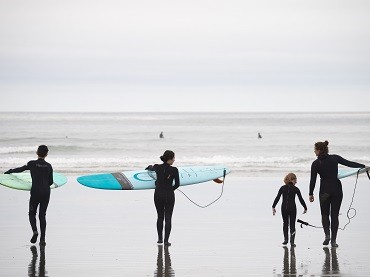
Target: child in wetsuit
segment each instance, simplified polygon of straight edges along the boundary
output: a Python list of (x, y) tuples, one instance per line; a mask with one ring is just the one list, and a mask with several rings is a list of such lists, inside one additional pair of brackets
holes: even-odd
[(304, 213), (308, 212), (307, 211), (307, 207), (302, 197), (300, 190), (295, 185), (297, 182), (297, 176), (293, 173), (289, 173), (284, 179), (285, 184), (280, 188), (278, 193), (272, 205), (273, 215), (275, 215), (276, 211), (275, 207), (280, 199), (281, 195), (283, 195), (283, 199), (282, 203), (281, 210), (283, 221), (283, 228), (284, 240), (283, 245), (286, 245), (288, 242), (288, 226), (290, 226), (290, 235), (291, 233), (290, 240), (291, 246), (296, 246), (294, 242), (295, 240), (295, 225), (296, 215), (297, 211), (295, 201), (295, 195), (298, 195), (299, 200), (301, 204), (304, 208)]

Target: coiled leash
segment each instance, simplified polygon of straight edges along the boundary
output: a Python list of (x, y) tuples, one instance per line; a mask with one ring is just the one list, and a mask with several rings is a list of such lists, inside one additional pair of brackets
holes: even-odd
[[(222, 189), (220, 195), (215, 200), (208, 204), (203, 206), (201, 205), (200, 205), (192, 200), (182, 191), (178, 188), (177, 191), (181, 192), (187, 199), (195, 205), (199, 207), (200, 208), (205, 208), (210, 206), (216, 202), (221, 198), (223, 194), (225, 181), (226, 173), (226, 169), (224, 169), (223, 176), (222, 185)], [(215, 182), (219, 183), (218, 179), (215, 180)]]
[[(361, 169), (358, 169), (356, 176), (356, 179), (352, 196), (350, 205), (348, 209), (346, 214), (348, 221), (344, 226), (345, 227), (340, 227), (337, 229), (343, 230), (350, 224), (351, 220), (355, 217), (357, 213), (356, 209), (352, 207), (353, 202), (356, 191), (356, 189), (358, 181), (359, 173)], [(312, 225), (307, 222), (297, 219), (297, 222), (300, 223), (300, 227), (303, 228), (303, 225), (308, 226), (315, 228), (323, 228), (322, 226), (318, 226)], [(369, 170), (367, 170), (366, 173), (370, 181), (370, 177)], [(352, 211), (354, 212), (353, 216), (350, 216), (350, 212)]]

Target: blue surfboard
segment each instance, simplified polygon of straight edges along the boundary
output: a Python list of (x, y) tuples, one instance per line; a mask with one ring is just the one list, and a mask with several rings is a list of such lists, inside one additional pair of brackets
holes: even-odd
[[(98, 189), (113, 190), (132, 190), (155, 189), (155, 184), (156, 176), (155, 172), (146, 170), (141, 170), (137, 171), (129, 171), (112, 173), (81, 176), (76, 179), (81, 184), (85, 186)], [(221, 165), (215, 166), (196, 166), (178, 167), (180, 180), (180, 186), (192, 185), (217, 179), (231, 172), (229, 169)]]
[(370, 167), (365, 167), (367, 168), (361, 168), (363, 169), (358, 168), (344, 169), (339, 169), (338, 172), (338, 179), (340, 179), (351, 176), (356, 175), (357, 175), (357, 171), (359, 175), (360, 174), (364, 173), (368, 171), (368, 172), (370, 171)]
[[(32, 181), (31, 174), (28, 172), (24, 173), (1, 174), (0, 175), (0, 184), (7, 187), (15, 189), (22, 190), (30, 191), (32, 186)], [(53, 184), (49, 187), (53, 189), (61, 187), (62, 186), (67, 183), (67, 177), (61, 173), (53, 172)]]

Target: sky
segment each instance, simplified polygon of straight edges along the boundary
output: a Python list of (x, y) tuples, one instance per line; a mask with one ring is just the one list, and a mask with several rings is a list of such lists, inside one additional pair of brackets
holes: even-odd
[(58, 1), (0, 0), (0, 91), (1, 111), (122, 112), (330, 112), (370, 112), (370, 1), (315, 0), (305, 1), (301, 0), (283, 1), (216, 0), (156, 1), (148, 0), (120, 1), (72, 0)]

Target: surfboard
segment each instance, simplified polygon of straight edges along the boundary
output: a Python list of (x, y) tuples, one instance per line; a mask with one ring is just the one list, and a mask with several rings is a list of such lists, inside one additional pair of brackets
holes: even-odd
[[(81, 176), (76, 179), (81, 184), (85, 186), (98, 189), (113, 190), (135, 190), (154, 189), (155, 185), (156, 175), (154, 171), (142, 170), (137, 171), (129, 171), (112, 173)], [(178, 167), (180, 180), (180, 186), (192, 185), (217, 179), (224, 176), (224, 170), (226, 174), (230, 173), (230, 170), (220, 164), (219, 166), (196, 166)]]
[(351, 176), (356, 175), (358, 171), (360, 175), (361, 174), (367, 172), (367, 171), (370, 172), (370, 167), (365, 167), (367, 168), (358, 169), (360, 168), (343, 169), (339, 169), (338, 172), (338, 179), (340, 179)]
[[(27, 173), (23, 173), (1, 174), (0, 177), (0, 184), (7, 187), (15, 189), (22, 190), (30, 191), (32, 186), (32, 180), (31, 175), (28, 171)], [(53, 179), (54, 183), (49, 187), (53, 189), (62, 186), (67, 183), (67, 177), (60, 173), (54, 172), (53, 173)]]

